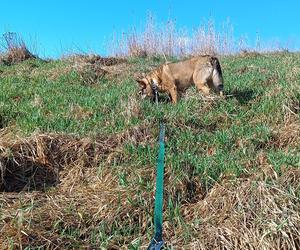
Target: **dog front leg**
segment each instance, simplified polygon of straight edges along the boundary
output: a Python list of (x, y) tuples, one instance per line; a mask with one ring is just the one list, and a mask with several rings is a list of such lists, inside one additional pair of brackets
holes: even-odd
[(177, 102), (177, 98), (178, 94), (177, 92), (177, 88), (175, 86), (173, 87), (170, 89), (169, 88), (169, 93), (171, 98), (171, 102), (174, 104), (178, 103)]

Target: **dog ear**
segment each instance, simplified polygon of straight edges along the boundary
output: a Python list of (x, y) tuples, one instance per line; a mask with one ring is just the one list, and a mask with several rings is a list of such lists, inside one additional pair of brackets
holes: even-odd
[(145, 78), (141, 79), (136, 79), (137, 83), (138, 81), (139, 87), (144, 88), (146, 88), (147, 83), (145, 79)]

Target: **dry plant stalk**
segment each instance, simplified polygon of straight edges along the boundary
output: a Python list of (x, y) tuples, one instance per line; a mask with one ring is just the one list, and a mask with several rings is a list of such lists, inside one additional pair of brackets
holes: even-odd
[(27, 46), (22, 38), (17, 34), (12, 32), (8, 32), (8, 33), (3, 34), (1, 47), (5, 50), (5, 54), (1, 55), (0, 61), (1, 61), (6, 64), (10, 65), (12, 64), (21, 62), (29, 59), (33, 59), (38, 58), (30, 52)]
[(123, 32), (119, 36), (116, 32), (108, 43), (107, 49), (110, 54), (125, 57), (135, 57), (160, 56), (164, 54), (168, 56), (185, 57), (207, 54), (216, 55), (230, 55), (242, 52), (242, 56), (255, 55), (262, 52), (289, 51), (285, 48), (293, 47), (289, 44), (281, 44), (277, 41), (270, 43), (262, 42), (258, 33), (252, 46), (250, 40), (247, 36), (235, 37), (233, 26), (228, 19), (219, 25), (216, 25), (213, 19), (203, 20), (197, 28), (190, 30), (176, 27), (176, 21), (170, 18), (164, 23), (158, 23), (154, 16), (150, 13), (147, 18), (145, 26), (141, 28), (135, 27), (131, 27), (127, 32)]
[(176, 27), (176, 22), (170, 18), (165, 24), (158, 24), (153, 15), (149, 13), (144, 29), (140, 31), (135, 27), (131, 28), (127, 33), (123, 32), (121, 36), (114, 35), (112, 42), (109, 49), (114, 55), (120, 56), (141, 57), (162, 55), (164, 54), (168, 56), (184, 57), (192, 55), (207, 54), (231, 54), (235, 51), (236, 47), (233, 35), (233, 30), (232, 26), (228, 21), (221, 26), (221, 31), (218, 31), (213, 21), (209, 20), (191, 33), (183, 29), (179, 30)]

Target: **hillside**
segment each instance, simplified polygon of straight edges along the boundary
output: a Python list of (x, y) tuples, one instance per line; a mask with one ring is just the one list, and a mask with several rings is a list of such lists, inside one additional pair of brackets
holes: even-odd
[(57, 60), (46, 61), (33, 59), (10, 65), (0, 64), (0, 235), (1, 249), (99, 249), (137, 249), (147, 246), (152, 236), (153, 228), (153, 211), (156, 157), (158, 152), (158, 121), (163, 115), (166, 125), (165, 200), (164, 213), (164, 238), (169, 248), (198, 249), (300, 249), (300, 53), (285, 53), (263, 54), (251, 53), (220, 58), (225, 84), (226, 99), (204, 97), (192, 87), (174, 106), (163, 96), (158, 108), (148, 100), (140, 101), (134, 77), (164, 62), (161, 57), (120, 59), (89, 56), (75, 56)]

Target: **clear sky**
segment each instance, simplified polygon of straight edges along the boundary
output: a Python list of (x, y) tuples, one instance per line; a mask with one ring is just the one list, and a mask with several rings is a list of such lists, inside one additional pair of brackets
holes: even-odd
[(147, 13), (151, 12), (159, 22), (165, 21), (169, 18), (176, 19), (176, 26), (190, 29), (198, 27), (202, 21), (212, 18), (216, 24), (221, 23), (229, 19), (234, 28), (234, 36), (246, 35), (251, 39), (255, 39), (258, 32), (262, 41), (270, 41), (275, 39), (283, 43), (288, 43), (299, 50), (300, 44), (300, 0), (285, 0), (270, 0), (233, 1), (217, 0), (213, 1), (189, 0), (182, 1), (176, 0), (148, 0), (106, 1), (93, 0), (1, 0), (0, 29), (0, 34), (10, 31), (20, 33), (25, 40), (37, 47), (37, 51), (42, 57), (55, 56), (74, 50), (87, 52), (92, 51), (105, 55), (106, 44), (114, 32), (122, 32), (133, 26), (140, 26), (146, 21)]

